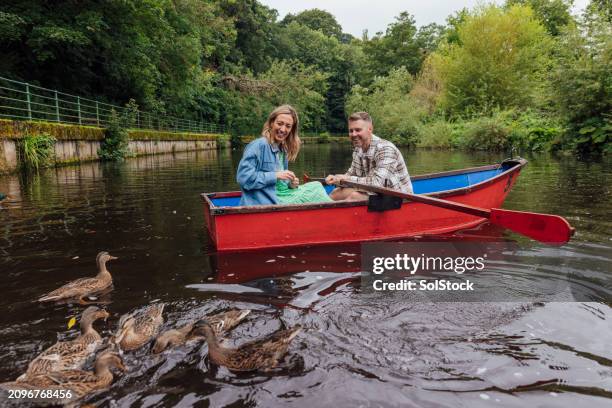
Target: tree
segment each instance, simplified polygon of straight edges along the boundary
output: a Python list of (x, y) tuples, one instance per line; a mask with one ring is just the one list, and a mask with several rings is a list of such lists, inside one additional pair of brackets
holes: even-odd
[(415, 104), (409, 95), (414, 85), (413, 77), (405, 67), (394, 68), (386, 77), (377, 77), (368, 88), (358, 85), (353, 88), (346, 105), (347, 112), (366, 111), (372, 116), (376, 133), (391, 140), (395, 143), (403, 145), (413, 145), (417, 142), (419, 121), (424, 112), (422, 108)]
[(611, 71), (612, 63), (612, 24), (603, 10), (596, 8), (589, 8), (580, 22), (580, 26), (570, 30), (560, 37), (557, 47), (558, 62), (551, 73), (559, 109), (568, 121), (570, 129), (566, 139), (569, 145), (582, 152), (593, 152), (612, 151), (612, 79)]
[(602, 16), (607, 22), (612, 23), (612, 2), (609, 0), (592, 0), (587, 7), (587, 12), (592, 13), (596, 13)]
[(342, 28), (333, 15), (326, 11), (315, 8), (309, 10), (305, 10), (295, 15), (291, 14), (292, 13), (287, 14), (280, 24), (283, 26), (287, 26), (292, 22), (296, 22), (313, 30), (322, 32), (324, 34), (329, 37), (333, 37), (340, 41), (343, 37)]
[(378, 32), (372, 39), (363, 41), (363, 48), (364, 52), (367, 56), (366, 65), (370, 72), (370, 77), (363, 82), (367, 83), (372, 80), (374, 76), (385, 76), (394, 68), (405, 66), (409, 72), (415, 74), (419, 71), (423, 58), (419, 42), (416, 40), (417, 30), (413, 16), (406, 12), (402, 12), (396, 19), (396, 21), (388, 26), (384, 35)]
[(444, 36), (446, 32), (446, 28), (443, 26), (436, 23), (432, 23), (425, 26), (420, 27), (415, 37), (415, 42), (417, 43), (420, 53), (425, 56), (436, 50), (440, 41), (441, 41)]
[(453, 113), (488, 112), (495, 108), (526, 107), (534, 105), (546, 84), (545, 73), (550, 61), (550, 38), (543, 27), (534, 16), (530, 7), (514, 6), (505, 10), (492, 5), (477, 10), (458, 26), (458, 41), (442, 45), (432, 60), (436, 65), (434, 70), (441, 75), (444, 86), (444, 105)]
[(564, 27), (573, 22), (574, 20), (570, 13), (572, 7), (574, 2), (573, 0), (507, 0), (506, 7), (511, 7), (514, 5), (522, 5), (531, 7), (534, 11), (536, 15), (547, 30), (552, 36), (557, 36), (560, 34)]
[(334, 37), (328, 37), (320, 31), (316, 31), (294, 21), (281, 30), (277, 39), (278, 58), (298, 60), (306, 66), (312, 66), (328, 75), (328, 86), (325, 101), (327, 116), (327, 130), (334, 132), (342, 132), (346, 127), (344, 112), (344, 103), (347, 95), (356, 80), (356, 72), (359, 66), (364, 60), (360, 47), (353, 44), (342, 44)]
[(446, 37), (446, 41), (449, 43), (459, 43), (460, 45), (460, 40), (458, 31), (459, 27), (463, 24), (470, 14), (467, 8), (463, 8), (452, 15), (448, 16), (446, 20), (447, 24)]
[(219, 5), (220, 10), (224, 19), (233, 20), (236, 32), (236, 40), (227, 57), (228, 61), (237, 66), (243, 66), (257, 73), (267, 70), (270, 66), (271, 56), (274, 52), (275, 23), (277, 16), (277, 12), (261, 4), (256, 0), (215, 0)]

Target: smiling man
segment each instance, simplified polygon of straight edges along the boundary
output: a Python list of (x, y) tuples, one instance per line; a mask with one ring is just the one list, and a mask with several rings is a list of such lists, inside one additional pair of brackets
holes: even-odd
[[(352, 164), (346, 173), (326, 176), (327, 184), (336, 184), (344, 180), (375, 186), (388, 188), (408, 193), (413, 192), (409, 174), (402, 155), (398, 148), (392, 143), (373, 135), (373, 127), (372, 120), (369, 114), (365, 112), (358, 112), (351, 114), (348, 120), (349, 136), (354, 147)], [(334, 201), (343, 200), (355, 201), (367, 199), (368, 193), (351, 188), (338, 187), (331, 192), (330, 196)]]

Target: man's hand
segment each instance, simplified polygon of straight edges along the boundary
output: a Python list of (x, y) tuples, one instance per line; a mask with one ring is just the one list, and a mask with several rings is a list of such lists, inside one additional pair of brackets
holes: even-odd
[(337, 185), (341, 182), (347, 179), (347, 176), (343, 174), (338, 174), (334, 175), (328, 175), (325, 180), (327, 184), (332, 184)]
[(285, 171), (278, 171), (276, 172), (276, 176), (277, 180), (284, 180), (292, 182), (293, 180), (297, 178), (293, 172), (288, 170), (283, 170)]

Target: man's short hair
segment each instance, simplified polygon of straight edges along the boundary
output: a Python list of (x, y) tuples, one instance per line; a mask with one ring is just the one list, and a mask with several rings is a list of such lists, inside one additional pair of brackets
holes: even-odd
[(351, 122), (361, 120), (365, 121), (371, 124), (372, 123), (372, 119), (370, 115), (366, 112), (357, 112), (353, 113), (349, 116), (348, 121)]

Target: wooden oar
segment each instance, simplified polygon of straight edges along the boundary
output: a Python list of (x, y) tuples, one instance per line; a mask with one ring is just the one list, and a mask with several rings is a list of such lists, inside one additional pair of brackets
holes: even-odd
[[(410, 194), (386, 188), (363, 184), (350, 181), (341, 181), (339, 186), (391, 196), (399, 197), (413, 201), (464, 213), (487, 219), (493, 224), (498, 225), (541, 242), (552, 244), (563, 244), (568, 242), (576, 230), (562, 217), (555, 215), (499, 209), (499, 208), (486, 209), (436, 198), (424, 195)], [(325, 179), (319, 179), (311, 178), (304, 174), (304, 181), (319, 181), (325, 184)]]

